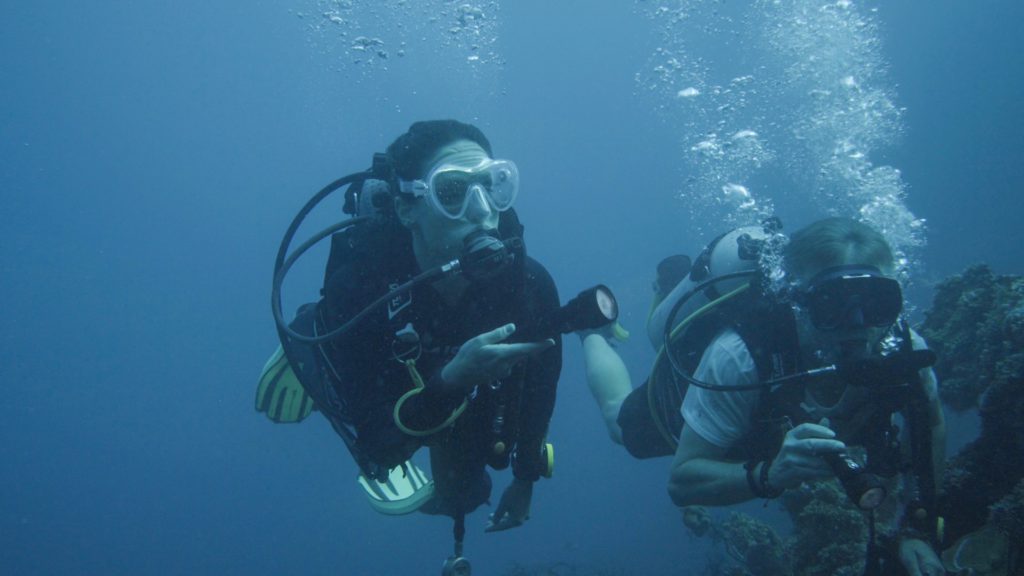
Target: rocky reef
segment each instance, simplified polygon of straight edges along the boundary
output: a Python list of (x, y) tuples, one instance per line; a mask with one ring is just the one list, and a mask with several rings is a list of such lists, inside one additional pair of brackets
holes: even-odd
[[(1021, 391), (1010, 383), (1024, 376), (1024, 278), (1016, 276), (997, 276), (985, 265), (970, 267), (962, 274), (948, 279), (937, 286), (933, 305), (919, 329), (940, 358), (934, 369), (940, 378), (940, 393), (946, 406), (954, 410), (980, 409), (986, 426), (999, 428), (1008, 423), (1000, 414), (1021, 414), (1012, 407), (1001, 407), (995, 402), (1005, 396), (999, 392)], [(1019, 434), (1024, 424), (1018, 421), (1016, 428)]]
[(860, 576), (863, 572), (868, 533), (864, 515), (851, 504), (837, 482), (821, 482), (805, 485), (784, 494), (781, 502), (793, 521), (793, 533), (788, 546), (793, 565), (798, 568), (793, 572), (800, 576)]
[(956, 542), (951, 548), (959, 548), (964, 538), (988, 528), (1006, 537), (1010, 569), (1019, 564), (1024, 533), (1024, 277), (995, 275), (986, 266), (975, 266), (937, 286), (934, 304), (920, 330), (940, 359), (935, 369), (940, 381), (940, 393), (947, 407), (954, 410), (977, 409), (981, 420), (980, 436), (948, 462), (941, 500), (941, 510), (946, 519), (946, 542)]
[(863, 572), (868, 533), (864, 515), (851, 504), (837, 482), (828, 481), (804, 485), (797, 489), (787, 491), (780, 501), (793, 521), (793, 532), (788, 538), (782, 538), (772, 526), (741, 513), (732, 513), (724, 521), (716, 522), (703, 507), (684, 508), (684, 521), (695, 535), (710, 537), (719, 553), (709, 558), (705, 573), (714, 576), (860, 576)]
[(731, 513), (726, 520), (719, 522), (713, 519), (706, 508), (699, 506), (683, 507), (683, 521), (694, 535), (709, 537), (715, 546), (715, 552), (708, 557), (705, 573), (712, 575), (733, 576), (744, 576), (750, 574), (769, 576), (793, 576), (785, 544), (776, 531), (770, 526), (745, 514)]

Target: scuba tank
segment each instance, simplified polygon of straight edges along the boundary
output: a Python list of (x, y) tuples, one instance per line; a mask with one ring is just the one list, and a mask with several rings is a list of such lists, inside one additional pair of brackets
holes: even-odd
[[(647, 326), (649, 339), (656, 350), (662, 347), (667, 329), (666, 323), (672, 318), (673, 328), (710, 302), (748, 282), (758, 269), (762, 246), (782, 227), (776, 219), (770, 219), (761, 225), (743, 226), (722, 234), (710, 242), (692, 264), (689, 272), (658, 305), (649, 316)], [(678, 310), (673, 311), (679, 301), (701, 285), (709, 281), (713, 281), (700, 291), (689, 296)], [(720, 281), (713, 280), (728, 275)]]

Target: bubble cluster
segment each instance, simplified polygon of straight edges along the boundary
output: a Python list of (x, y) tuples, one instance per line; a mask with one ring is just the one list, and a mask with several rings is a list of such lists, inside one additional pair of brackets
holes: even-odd
[(774, 208), (771, 199), (763, 196), (758, 199), (750, 186), (744, 183), (764, 163), (773, 160), (773, 154), (754, 130), (743, 129), (724, 137), (715, 132), (702, 135), (688, 149), (688, 163), (694, 168), (688, 181), (689, 190), (682, 193), (689, 199), (698, 201), (694, 208), (700, 210), (710, 205), (716, 207), (728, 224), (740, 225), (758, 221), (773, 214)]
[(720, 9), (722, 2), (707, 0), (694, 0), (669, 3), (638, 2), (655, 28), (658, 44), (645, 68), (635, 76), (642, 93), (649, 95), (662, 119), (679, 134), (682, 147), (682, 172), (687, 175), (678, 192), (680, 199), (687, 202), (695, 223), (710, 222), (737, 225), (747, 224), (775, 211), (769, 198), (756, 192), (750, 178), (776, 155), (761, 132), (769, 129), (760, 110), (750, 105), (757, 102), (758, 94), (769, 90), (757, 67), (739, 62), (717, 62), (713, 54), (724, 49), (743, 51), (750, 36), (728, 32), (749, 27), (744, 14), (734, 15)]
[(496, 49), (499, 3), (493, 0), (488, 2), (455, 4), (450, 13), (450, 18), (454, 19), (454, 24), (448, 28), (448, 40), (446, 45), (454, 48), (465, 55), (466, 61), (473, 64), (500, 64), (502, 61)]
[(881, 49), (876, 11), (861, 10), (852, 1), (821, 2), (806, 0), (768, 3), (764, 12), (767, 45), (771, 54), (783, 64), (786, 93), (796, 105), (792, 107), (788, 145), (796, 152), (789, 156), (788, 172), (804, 186), (813, 189), (817, 199), (828, 213), (858, 217), (881, 231), (899, 254), (924, 245), (924, 221), (914, 216), (905, 205), (906, 187), (898, 170), (889, 166), (876, 166), (872, 159), (879, 151), (897, 144), (903, 131), (902, 110), (895, 103), (895, 93)]
[(308, 0), (307, 9), (294, 13), (307, 24), (311, 46), (330, 61), (335, 70), (347, 74), (358, 82), (369, 75), (384, 73), (404, 60), (429, 58), (435, 67), (461, 66), (476, 70), (486, 67), (501, 67), (502, 61), (497, 50), (500, 3), (496, 0), (469, 3), (445, 0)]
[(895, 93), (881, 49), (877, 11), (864, 9), (851, 0), (759, 0), (738, 7), (720, 0), (683, 0), (654, 2), (638, 0), (637, 5), (653, 23), (657, 44), (647, 65), (636, 76), (638, 88), (651, 99), (664, 121), (681, 135), (681, 170), (687, 176), (679, 192), (697, 221), (720, 217), (726, 223), (742, 223), (774, 213), (770, 191), (752, 192), (764, 174), (793, 183), (787, 195), (798, 202), (808, 201), (826, 214), (860, 218), (883, 232), (903, 261), (909, 262), (907, 252), (924, 244), (924, 223), (906, 208), (906, 186), (895, 167), (875, 165), (873, 158), (898, 142), (902, 129), (902, 111), (895, 103)]
[(789, 297), (788, 290), (791, 286), (790, 278), (786, 275), (783, 265), (784, 253), (790, 238), (777, 229), (768, 237), (761, 250), (758, 264), (766, 283), (764, 287), (767, 291), (785, 298)]

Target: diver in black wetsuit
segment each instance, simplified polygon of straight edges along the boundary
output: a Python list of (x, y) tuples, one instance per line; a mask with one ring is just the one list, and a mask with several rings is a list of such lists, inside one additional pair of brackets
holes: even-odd
[[(476, 127), (451, 120), (418, 122), (389, 146), (385, 156), (391, 172), (383, 192), (369, 199), (368, 181), (356, 201), (371, 204), (376, 214), (370, 223), (352, 226), (334, 234), (321, 301), (304, 306), (282, 339), (291, 366), (298, 366), (302, 388), (345, 440), (364, 473), (361, 482), (371, 497), (388, 498), (395, 469), (405, 477), (407, 460), (422, 446), (429, 446), (434, 488), (430, 496), (385, 503), (384, 513), (424, 512), (455, 517), (457, 539), (463, 517), (489, 499), (492, 484), (486, 468), (502, 469), (511, 465), (514, 478), (487, 525), (487, 532), (519, 526), (528, 516), (534, 481), (548, 473), (550, 453), (545, 442), (561, 367), (561, 340), (549, 321), (560, 311), (555, 283), (541, 264), (526, 256), (521, 239), (522, 229), (512, 208), (518, 189), (518, 172), (513, 162), (493, 159), (489, 141)], [(262, 382), (256, 407), (276, 421), (298, 421), (309, 411), (300, 409), (293, 419), (281, 418)], [(444, 268), (460, 257), (464, 260), (462, 274), (439, 274), (405, 289), (395, 290), (426, 271)], [(502, 255), (470, 268), (469, 252), (490, 254), (492, 245), (502, 246)], [(293, 336), (318, 337), (336, 330), (338, 335), (304, 346)], [(371, 306), (377, 298), (394, 291), (386, 305)], [(340, 329), (358, 316), (351, 329)]]

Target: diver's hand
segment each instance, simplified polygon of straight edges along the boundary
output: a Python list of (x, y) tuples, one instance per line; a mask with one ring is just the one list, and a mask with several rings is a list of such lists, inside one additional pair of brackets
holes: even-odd
[(581, 343), (593, 334), (603, 338), (613, 345), (618, 342), (624, 340), (623, 335), (623, 331), (628, 338), (628, 333), (619, 325), (617, 321), (612, 321), (600, 327), (591, 329), (584, 329), (573, 331), (579, 338)]
[(510, 323), (494, 330), (484, 333), (472, 338), (462, 345), (454, 358), (442, 369), (441, 377), (451, 391), (467, 392), (478, 384), (484, 384), (509, 376), (515, 364), (529, 356), (543, 351), (555, 345), (555, 340), (549, 339), (537, 342), (505, 344), (501, 343), (516, 331), (515, 325)]
[(616, 347), (618, 343), (627, 341), (630, 335), (629, 331), (624, 328), (616, 319), (600, 327), (592, 329), (584, 329), (573, 331), (579, 338), (582, 345), (590, 336), (598, 336), (602, 338), (613, 347)]
[(809, 423), (804, 423), (788, 431), (780, 450), (772, 462), (768, 472), (768, 482), (777, 489), (786, 489), (793, 488), (806, 481), (828, 478), (834, 475), (831, 469), (821, 456), (830, 453), (839, 453), (845, 451), (846, 447), (844, 443), (835, 439), (835, 433), (826, 426)]
[(484, 532), (495, 532), (505, 530), (519, 526), (528, 519), (534, 482), (515, 479), (502, 495), (498, 506), (489, 518)]
[(899, 543), (899, 558), (909, 576), (941, 576), (946, 574), (943, 565), (930, 545), (920, 539), (905, 539)]

